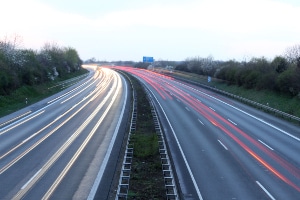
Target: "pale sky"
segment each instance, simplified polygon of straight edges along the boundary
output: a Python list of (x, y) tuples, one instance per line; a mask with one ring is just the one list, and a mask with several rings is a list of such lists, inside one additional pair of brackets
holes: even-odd
[(278, 55), (282, 55), (288, 47), (300, 44), (300, 0), (294, 0), (25, 0), (0, 0), (1, 11), (0, 16), (0, 39), (16, 34), (22, 37), (23, 47), (38, 50), (47, 42), (55, 43), (60, 46), (76, 48), (81, 59), (85, 60), (93, 57), (99, 60), (114, 61), (123, 60), (142, 61), (142, 56), (152, 56), (156, 60), (184, 60), (189, 57), (204, 57), (211, 56), (216, 60), (243, 60), (255, 57), (265, 57), (272, 59)]

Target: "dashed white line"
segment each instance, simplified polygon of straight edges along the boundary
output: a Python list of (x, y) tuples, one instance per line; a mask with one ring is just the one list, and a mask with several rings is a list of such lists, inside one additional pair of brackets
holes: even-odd
[(208, 107), (212, 110), (215, 111), (212, 107)]
[(260, 185), (262, 184), (258, 181), (255, 182), (259, 185), (259, 187), (271, 198), (269, 199), (275, 200), (275, 198), (262, 186), (264, 185)]
[(204, 124), (199, 118), (198, 120), (203, 126)]
[(175, 99), (179, 102), (182, 102), (178, 99)]
[(188, 163), (185, 155), (180, 144), (178, 139), (172, 126), (162, 106), (159, 102), (158, 100), (152, 91), (150, 89), (150, 91), (155, 99), (157, 103), (161, 109), (171, 129), (171, 131), (174, 137), (179, 148), (179, 150), (183, 158), (185, 164), (187, 168), (191, 178), (199, 200), (203, 200), (203, 198), (200, 192), (199, 188), (197, 184), (194, 176)]
[(229, 150), (228, 149), (219, 139), (218, 142), (222, 145), (225, 150)]
[(189, 111), (191, 110), (187, 107), (184, 108), (188, 111)]
[(264, 145), (268, 148), (273, 151), (275, 149), (272, 148), (268, 145), (262, 141), (258, 139), (258, 141)]
[[(234, 106), (219, 99), (213, 96), (199, 90), (195, 90), (209, 97), (226, 105), (246, 115), (263, 123), (269, 126), (294, 139), (298, 141), (300, 141), (300, 138), (293, 135), (292, 134), (285, 131), (279, 128), (274, 125), (263, 120), (249, 113)], [(186, 85), (184, 86), (186, 86), (193, 89), (195, 89), (191, 87)], [(179, 83), (182, 85), (185, 85), (181, 83)]]
[(229, 118), (228, 121), (235, 125), (236, 127), (237, 125), (237, 124), (231, 120)]

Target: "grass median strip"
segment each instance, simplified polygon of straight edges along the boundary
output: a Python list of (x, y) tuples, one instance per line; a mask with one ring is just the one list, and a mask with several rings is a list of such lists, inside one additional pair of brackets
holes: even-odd
[(151, 107), (144, 89), (141, 85), (138, 80), (130, 76), (132, 83), (137, 94), (137, 122), (136, 131), (132, 132), (130, 140), (134, 145), (134, 150), (132, 163), (131, 170), (130, 183), (128, 195), (128, 199), (166, 199), (166, 194), (163, 175), (162, 170), (161, 160), (159, 152), (158, 139), (157, 135), (155, 131), (155, 127), (151, 111)]

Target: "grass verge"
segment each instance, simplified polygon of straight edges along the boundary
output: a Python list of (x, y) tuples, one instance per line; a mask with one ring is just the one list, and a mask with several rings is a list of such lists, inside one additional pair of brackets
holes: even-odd
[[(71, 74), (63, 80), (62, 79), (51, 82), (46, 84), (30, 86), (29, 85), (25, 85), (10, 94), (11, 95), (5, 96), (0, 96), (0, 117), (2, 117), (16, 111), (21, 109), (27, 106), (37, 102), (43, 99), (61, 91), (66, 87), (68, 86), (66, 83), (65, 87), (55, 87), (64, 81), (84, 74), (88, 72), (86, 70), (82, 70), (75, 73)], [(72, 81), (67, 84), (72, 84)]]
[(215, 79), (213, 78), (211, 82), (208, 83), (207, 76), (204, 76), (185, 72), (175, 71), (171, 73), (166, 70), (159, 70), (159, 72), (167, 74), (176, 77), (176, 76), (204, 84), (210, 86), (215, 87), (221, 90), (237, 95), (264, 105), (268, 105), (273, 108), (287, 113), (295, 116), (300, 117), (300, 97), (292, 97), (288, 95), (280, 94), (272, 91), (266, 90), (247, 89), (243, 87), (241, 87), (234, 85), (229, 85), (225, 82), (221, 80)]

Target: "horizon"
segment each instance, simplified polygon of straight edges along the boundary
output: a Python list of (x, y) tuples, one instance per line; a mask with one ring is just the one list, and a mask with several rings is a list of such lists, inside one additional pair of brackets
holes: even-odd
[(82, 60), (91, 59), (113, 61), (119, 60), (134, 61), (141, 61), (143, 56), (150, 56), (157, 60), (183, 60), (193, 57), (206, 57), (211, 56), (216, 60), (235, 60), (240, 61), (254, 57), (272, 59), (277, 56), (283, 55), (287, 48), (299, 44), (300, 27), (296, 25), (296, 20), (300, 18), (300, 2), (293, 0), (286, 1), (282, 0), (230, 0), (225, 2), (220, 0), (192, 0), (182, 1), (178, 0), (152, 1), (144, 1), (130, 0), (126, 1), (116, 0), (108, 2), (101, 0), (74, 1), (68, 0), (64, 1), (54, 0), (29, 0), (25, 2), (20, 0), (13, 0), (1, 3), (7, 8), (0, 13), (0, 17), (4, 19), (0, 29), (0, 38), (16, 34), (22, 37), (24, 48), (39, 50), (45, 43), (55, 43), (61, 46), (71, 47), (77, 50)]

